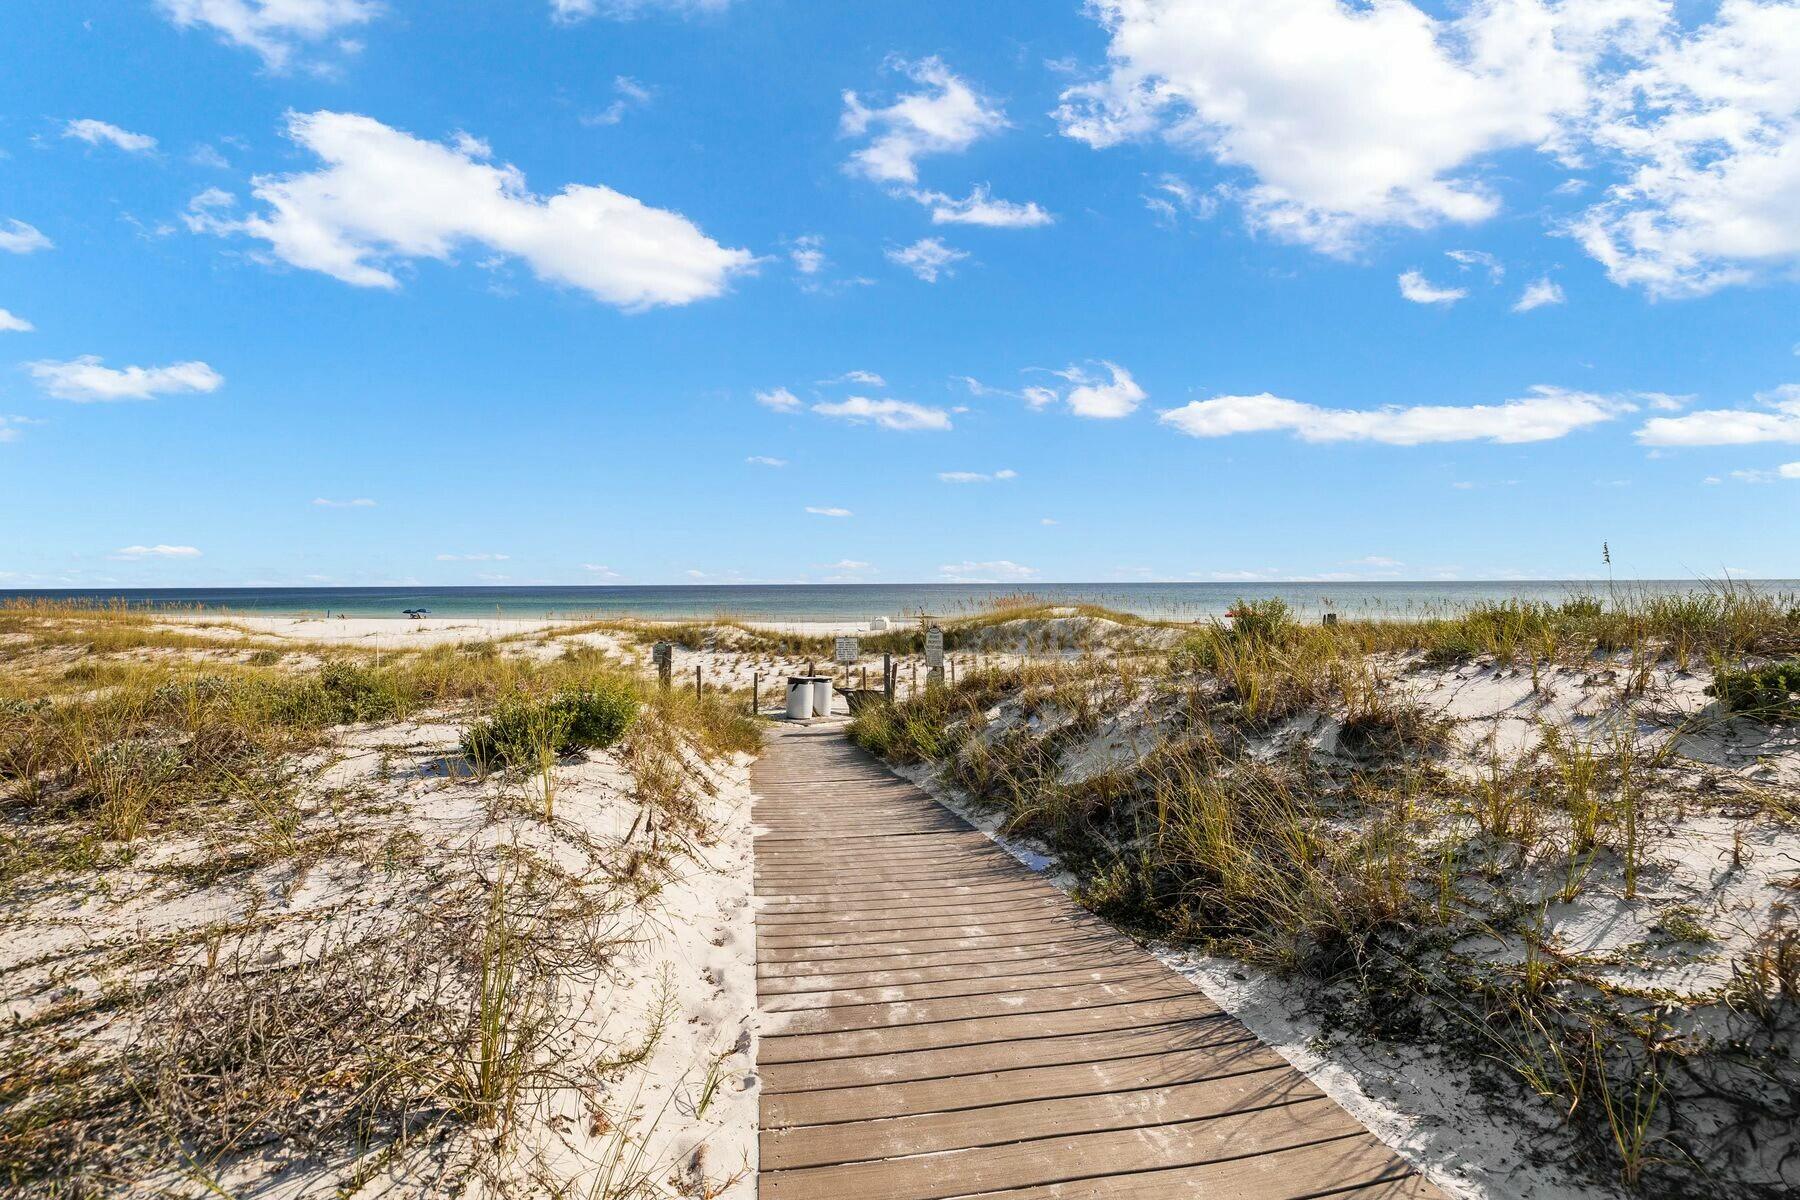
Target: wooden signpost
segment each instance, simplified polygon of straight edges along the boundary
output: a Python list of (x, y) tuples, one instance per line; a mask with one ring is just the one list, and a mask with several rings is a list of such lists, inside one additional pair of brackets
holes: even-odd
[(659, 641), (653, 645), (653, 663), (657, 671), (660, 686), (665, 689), (671, 687), (674, 644), (664, 641)]

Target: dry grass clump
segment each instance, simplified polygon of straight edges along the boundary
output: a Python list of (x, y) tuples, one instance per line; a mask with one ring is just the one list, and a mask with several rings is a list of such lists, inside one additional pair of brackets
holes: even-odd
[[(319, 943), (284, 941), (264, 922), (207, 931), (164, 961), (147, 964), (122, 993), (76, 1002), (85, 1012), (58, 1011), (37, 1039), (14, 1038), (0, 1081), (0, 1180), (30, 1193), (78, 1196), (108, 1194), (155, 1178), (213, 1180), (250, 1155), (272, 1156), (284, 1167), (318, 1155), (363, 1159), (353, 1175), (402, 1158), (414, 1174), (448, 1167), (446, 1136), (461, 1128), (484, 1129), (489, 1151), (503, 1143), (524, 1109), (553, 1087), (579, 1082), (601, 1062), (595, 1047), (580, 1042), (559, 998), (602, 977), (630, 935), (618, 896), (583, 885), (539, 855), (504, 846), (429, 905), (393, 918), (364, 920)], [(121, 1044), (101, 1033), (109, 1010), (133, 1009), (135, 1035)]]
[[(1330, 998), (1329, 1024), (1357, 1035), (1446, 1045), (1505, 1075), (1492, 1081), (1499, 1104), (1517, 1104), (1518, 1086), (1544, 1099), (1590, 1172), (1650, 1195), (1784, 1196), (1795, 1166), (1761, 1163), (1759, 1146), (1791, 1139), (1800, 1110), (1800, 934), (1788, 914), (1732, 966), (1733, 983), (1692, 1018), (1663, 993), (1619, 984), (1609, 969), (1629, 962), (1569, 954), (1549, 926), (1550, 909), (1589, 897), (1604, 905), (1636, 897), (1652, 839), (1670, 826), (1692, 785), (1671, 760), (1677, 734), (1645, 735), (1658, 709), (1636, 686), (1607, 692), (1605, 716), (1541, 723), (1528, 750), (1472, 754), (1451, 739), (1451, 724), (1396, 687), (1394, 649), (1421, 650), (1441, 661), (1512, 654), (1544, 662), (1598, 653), (1628, 656), (1636, 679), (1642, 664), (1721, 654), (1768, 653), (1795, 635), (1788, 609), (1752, 595), (1728, 594), (1618, 608), (1579, 600), (1563, 606), (1498, 606), (1406, 630), (1366, 625), (1300, 627), (1279, 605), (1243, 606), (1232, 620), (1194, 630), (1158, 672), (1141, 660), (1097, 660), (968, 675), (960, 684), (858, 714), (851, 736), (894, 761), (941, 763), (941, 778), (1005, 814), (1007, 830), (1041, 839), (1080, 880), (1079, 898), (1117, 923), (1309, 978)], [(1757, 685), (1722, 680), (1721, 694), (1787, 695), (1787, 677), (1773, 670)], [(1074, 770), (1106, 746), (1124, 747), (1097, 771)], [(1705, 944), (1674, 912), (1658, 925)], [(1470, 946), (1519, 947), (1516, 963)]]

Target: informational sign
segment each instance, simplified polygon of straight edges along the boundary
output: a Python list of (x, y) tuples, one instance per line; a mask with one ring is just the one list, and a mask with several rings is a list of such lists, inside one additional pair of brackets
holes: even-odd
[(927, 630), (925, 644), (925, 658), (927, 667), (933, 669), (941, 668), (943, 664), (944, 650), (944, 639), (941, 627), (932, 626)]
[(853, 665), (857, 662), (860, 653), (859, 642), (855, 636), (837, 636), (834, 642), (834, 660), (837, 664), (846, 666)]

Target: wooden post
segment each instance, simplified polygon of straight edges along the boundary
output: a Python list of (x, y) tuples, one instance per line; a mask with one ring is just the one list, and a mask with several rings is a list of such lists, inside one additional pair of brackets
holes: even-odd
[(894, 700), (894, 685), (892, 657), (891, 651), (883, 654), (882, 674), (884, 698), (890, 705)]
[(696, 696), (698, 700), (702, 695), (702, 668), (700, 663), (695, 663), (695, 678)]
[(759, 701), (759, 697), (760, 673), (753, 673), (753, 691), (751, 709), (751, 715), (754, 716), (758, 714), (760, 706)]

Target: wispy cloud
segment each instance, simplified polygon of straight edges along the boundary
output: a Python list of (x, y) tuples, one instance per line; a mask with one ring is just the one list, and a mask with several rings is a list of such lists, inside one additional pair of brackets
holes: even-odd
[(1400, 445), (1464, 441), (1484, 441), (1507, 444), (1552, 440), (1634, 410), (1635, 405), (1594, 394), (1538, 385), (1528, 396), (1490, 405), (1391, 407), (1373, 410), (1329, 409), (1271, 395), (1227, 396), (1190, 403), (1162, 413), (1161, 422), (1191, 437), (1206, 438), (1284, 431), (1310, 442), (1364, 441)]
[(1024, 388), (1020, 394), (1030, 407), (1040, 410), (1061, 400), (1074, 416), (1093, 419), (1118, 419), (1131, 415), (1148, 396), (1126, 368), (1104, 359), (1096, 365), (1105, 372), (1104, 378), (1090, 366), (1072, 365), (1066, 369), (1047, 372), (1064, 380), (1070, 386), (1060, 391), (1052, 387), (1032, 386)]
[(459, 554), (451, 553), (441, 553), (436, 555), (437, 561), (446, 562), (457, 561), (472, 562), (507, 561), (511, 558), (509, 554), (476, 552)]
[(811, 411), (821, 415), (854, 423), (872, 423), (883, 428), (900, 431), (946, 431), (953, 427), (947, 410), (894, 399), (874, 399), (852, 395), (844, 401), (814, 404)]
[(1546, 306), (1565, 304), (1565, 295), (1560, 285), (1546, 276), (1530, 282), (1512, 307), (1512, 311), (1516, 313), (1528, 312)]
[(848, 371), (837, 377), (818, 381), (821, 385), (826, 386), (848, 383), (856, 383), (878, 388), (884, 388), (888, 385), (884, 377), (877, 373), (865, 370), (857, 369)]
[(53, 248), (54, 244), (51, 239), (34, 226), (18, 219), (9, 219), (0, 223), (0, 251), (22, 255)]
[(915, 191), (909, 193), (914, 200), (929, 208), (932, 222), (936, 224), (957, 224), (996, 228), (1030, 228), (1053, 224), (1055, 217), (1035, 202), (1020, 203), (993, 198), (987, 185), (976, 185), (966, 198), (957, 199), (941, 192)]
[(788, 465), (787, 460), (769, 456), (754, 455), (746, 457), (745, 462), (749, 464), (775, 468), (781, 468)]
[(201, 556), (202, 552), (193, 546), (183, 545), (157, 544), (155, 545), (134, 545), (123, 547), (113, 552), (110, 557), (119, 560), (139, 560), (153, 558), (193, 558)]
[(758, 404), (775, 411), (782, 412), (798, 411), (802, 406), (802, 401), (785, 387), (776, 387), (771, 389), (757, 391), (754, 398)]
[(966, 471), (953, 471), (939, 472), (937, 478), (942, 482), (954, 484), (980, 484), (1001, 481), (1009, 481), (1017, 478), (1017, 472), (1010, 469), (1003, 469), (989, 473)]
[(1419, 270), (1414, 269), (1403, 272), (1398, 278), (1399, 290), (1406, 300), (1420, 304), (1453, 304), (1469, 295), (1467, 289), (1460, 288), (1440, 287), (1431, 283)]
[(1040, 574), (1038, 569), (1007, 560), (967, 561), (939, 566), (939, 575), (945, 582), (974, 583), (1016, 582), (1033, 579)]
[(295, 49), (302, 44), (319, 44), (341, 36), (344, 30), (371, 21), (384, 10), (379, 0), (156, 0), (169, 19), (181, 28), (200, 25), (213, 29), (223, 41), (255, 51), (271, 69), (279, 70), (287, 66)]
[(1635, 434), (1640, 443), (1653, 446), (1704, 446), (1750, 444), (1768, 442), (1800, 442), (1800, 384), (1787, 384), (1756, 395), (1755, 400), (1764, 407), (1760, 410), (1749, 409), (1704, 410), (1677, 417), (1652, 418)]
[(127, 152), (142, 154), (154, 151), (158, 143), (155, 137), (130, 131), (104, 121), (90, 118), (68, 120), (63, 129), (63, 137), (79, 140), (91, 145), (106, 144)]
[(962, 152), (982, 137), (1007, 127), (1003, 110), (957, 76), (937, 56), (916, 61), (892, 60), (887, 64), (921, 85), (922, 90), (903, 94), (888, 105), (871, 108), (853, 91), (843, 92), (845, 109), (839, 125), (843, 135), (853, 137), (871, 137), (867, 144), (853, 153), (847, 166), (852, 172), (880, 182), (911, 184), (917, 182), (917, 160), (924, 156)]
[(845, 508), (832, 506), (806, 506), (805, 511), (810, 514), (834, 518), (847, 518), (853, 516), (852, 511)]
[(316, 498), (311, 502), (315, 506), (333, 508), (372, 508), (377, 506), (377, 501), (367, 498), (338, 499)]
[(968, 253), (948, 246), (939, 238), (922, 238), (906, 247), (893, 247), (885, 251), (885, 257), (890, 261), (907, 269), (924, 282), (936, 283), (940, 277), (953, 274), (953, 265), (969, 258)]
[(157, 395), (190, 392), (211, 393), (224, 384), (224, 377), (203, 361), (187, 361), (164, 366), (111, 368), (104, 366), (101, 358), (89, 355), (66, 361), (40, 360), (23, 364), (48, 395), (77, 402), (107, 402), (150, 398)]

